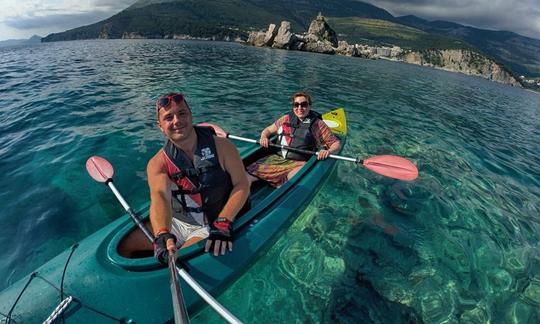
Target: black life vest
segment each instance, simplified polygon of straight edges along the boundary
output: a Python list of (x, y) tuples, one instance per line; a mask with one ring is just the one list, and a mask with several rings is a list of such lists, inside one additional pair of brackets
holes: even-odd
[[(289, 146), (295, 148), (312, 151), (318, 150), (317, 140), (314, 135), (313, 126), (322, 118), (321, 114), (311, 110), (304, 120), (300, 121), (292, 111), (288, 115), (288, 121), (283, 124), (280, 136), (278, 138), (280, 144)], [(289, 150), (282, 150), (282, 156), (287, 159), (304, 161), (308, 160), (311, 156), (310, 154), (305, 154), (296, 152)]]
[(226, 203), (233, 187), (230, 175), (221, 168), (213, 134), (215, 134), (211, 128), (194, 126), (197, 137), (197, 145), (194, 155), (193, 161), (180, 149), (169, 140), (163, 148), (169, 178), (178, 186), (178, 190), (172, 190), (172, 197), (173, 217), (190, 224), (196, 225), (207, 224), (214, 221)]

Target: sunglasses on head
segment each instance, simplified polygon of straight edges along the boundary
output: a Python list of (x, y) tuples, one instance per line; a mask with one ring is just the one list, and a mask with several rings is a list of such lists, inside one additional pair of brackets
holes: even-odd
[(170, 105), (171, 101), (173, 101), (178, 104), (184, 101), (184, 95), (180, 93), (176, 93), (172, 94), (160, 97), (157, 101), (158, 109), (162, 107), (167, 107)]
[(307, 108), (309, 105), (308, 101), (304, 101), (302, 102), (294, 102), (293, 105), (295, 108), (301, 107), (303, 108)]

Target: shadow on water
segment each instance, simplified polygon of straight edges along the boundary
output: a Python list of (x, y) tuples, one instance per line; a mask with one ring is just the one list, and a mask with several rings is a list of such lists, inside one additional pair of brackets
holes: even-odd
[(25, 204), (13, 206), (12, 214), (19, 216), (9, 219), (4, 219), (3, 222), (10, 231), (16, 230), (14, 235), (11, 231), (8, 235), (0, 234), (0, 243), (4, 248), (5, 254), (1, 266), (2, 273), (9, 273), (8, 277), (3, 281), (3, 285), (7, 285), (18, 279), (23, 275), (31, 271), (54, 255), (62, 251), (68, 245), (75, 243), (77, 235), (82, 229), (84, 222), (80, 222), (74, 218), (66, 216), (78, 209), (77, 204), (69, 194), (59, 188), (52, 186), (44, 188), (37, 185), (33, 186), (33, 182), (27, 180), (29, 187), (24, 198)]

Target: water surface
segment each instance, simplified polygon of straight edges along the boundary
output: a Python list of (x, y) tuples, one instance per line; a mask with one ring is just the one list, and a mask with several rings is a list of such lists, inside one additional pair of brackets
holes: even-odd
[[(66, 42), (0, 49), (0, 204), (0, 246), (0, 290), (124, 213), (111, 192), (88, 177), (83, 164), (90, 155), (99, 154), (115, 165), (115, 183), (134, 209), (142, 208), (149, 198), (145, 175), (146, 162), (164, 143), (155, 121), (154, 101), (160, 94), (171, 91), (185, 92), (197, 122), (212, 122), (237, 135), (256, 138), (260, 130), (289, 109), (289, 95), (298, 90), (308, 90), (314, 97), (314, 108), (322, 112), (338, 106), (347, 109), (350, 135), (343, 155), (366, 157), (383, 154), (406, 156), (417, 164), (421, 175), (415, 182), (402, 182), (380, 176), (347, 162), (339, 162), (336, 172), (289, 230), (218, 300), (245, 322), (411, 322), (540, 323), (540, 233), (540, 95), (468, 76), (399, 63), (248, 47), (228, 43), (183, 41), (122, 40)], [(200, 323), (221, 321), (210, 309), (205, 309), (192, 320)]]

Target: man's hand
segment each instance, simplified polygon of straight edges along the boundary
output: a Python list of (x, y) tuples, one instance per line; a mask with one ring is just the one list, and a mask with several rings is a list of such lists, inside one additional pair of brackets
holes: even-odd
[(156, 237), (154, 241), (154, 256), (161, 264), (166, 265), (168, 264), (168, 260), (169, 252), (176, 253), (176, 243), (177, 239), (174, 235), (168, 232), (163, 232)]
[(233, 230), (231, 221), (222, 217), (218, 217), (210, 226), (210, 232), (205, 248), (205, 252), (213, 252), (215, 256), (222, 255), (226, 255), (226, 249), (232, 252), (233, 242)]

